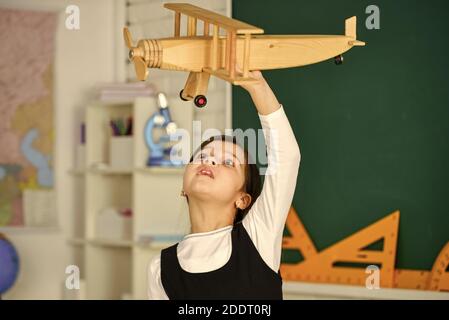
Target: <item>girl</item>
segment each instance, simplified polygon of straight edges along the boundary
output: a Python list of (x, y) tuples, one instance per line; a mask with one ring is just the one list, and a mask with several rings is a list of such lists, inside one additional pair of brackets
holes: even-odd
[(279, 271), (283, 230), (295, 189), (300, 160), (299, 148), (285, 112), (259, 70), (251, 71), (251, 76), (258, 82), (242, 85), (249, 93), (256, 107), (264, 133), (268, 157), (268, 166), (262, 189), (258, 169), (249, 156), (249, 153), (236, 143), (235, 138), (227, 136), (214, 137), (203, 142), (199, 148), (193, 155), (185, 170), (181, 195), (186, 197), (188, 203), (191, 226), (191, 233), (185, 236), (182, 241), (164, 250), (150, 261), (148, 273), (149, 279), (148, 293), (150, 299), (282, 299), (282, 279)]

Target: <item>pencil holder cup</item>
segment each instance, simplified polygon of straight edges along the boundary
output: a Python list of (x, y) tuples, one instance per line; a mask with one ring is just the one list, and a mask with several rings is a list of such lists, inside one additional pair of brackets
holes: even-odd
[(110, 138), (109, 159), (109, 164), (112, 169), (127, 170), (131, 170), (133, 166), (133, 140), (132, 136), (114, 136)]

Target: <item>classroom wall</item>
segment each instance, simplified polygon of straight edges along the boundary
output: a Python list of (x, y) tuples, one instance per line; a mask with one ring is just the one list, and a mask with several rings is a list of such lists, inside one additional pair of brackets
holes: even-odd
[[(344, 34), (344, 19), (357, 15), (357, 38), (367, 43), (366, 47), (355, 47), (344, 55), (344, 64), (336, 66), (333, 59), (304, 67), (267, 71), (263, 72), (285, 109), (300, 146), (302, 157), (298, 181), (293, 204), (319, 252), (396, 210), (401, 210), (396, 261), (396, 268), (430, 270), (442, 247), (449, 241), (448, 187), (449, 173), (449, 76), (449, 44), (447, 40), (449, 1), (397, 1), (379, 0), (374, 2), (362, 0), (317, 1), (266, 1), (248, 0), (233, 2), (233, 17), (264, 29), (266, 34)], [(233, 87), (234, 127), (251, 128), (261, 127), (249, 97), (241, 88)], [(369, 30), (364, 26), (368, 15), (365, 10), (372, 3), (380, 8), (380, 30)], [(302, 258), (284, 255), (286, 263), (298, 261)]]
[[(116, 1), (102, 0), (91, 1), (85, 0), (71, 1), (49, 0), (1, 0), (0, 6), (14, 8), (59, 11), (60, 17), (56, 40), (54, 86), (55, 130), (56, 134), (55, 147), (55, 188), (57, 192), (57, 211), (59, 222), (59, 228), (42, 230), (1, 230), (14, 244), (19, 253), (21, 266), (19, 278), (15, 285), (3, 298), (8, 299), (58, 299), (62, 297), (66, 266), (71, 262), (71, 249), (67, 244), (67, 239), (70, 235), (72, 211), (76, 204), (72, 203), (73, 186), (71, 177), (67, 174), (73, 165), (75, 144), (77, 140), (78, 132), (76, 125), (83, 116), (82, 109), (88, 98), (87, 93), (96, 82), (112, 81), (119, 77), (120, 70), (116, 70), (114, 39), (116, 35), (114, 18)], [(81, 19), (80, 30), (72, 31), (65, 29), (65, 7), (70, 4), (79, 5)]]

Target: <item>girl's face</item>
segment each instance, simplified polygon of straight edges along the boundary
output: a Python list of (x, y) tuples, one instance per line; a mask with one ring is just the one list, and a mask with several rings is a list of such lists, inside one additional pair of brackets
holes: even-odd
[(244, 152), (241, 147), (231, 142), (218, 140), (212, 141), (194, 155), (192, 162), (187, 165), (184, 173), (183, 182), (183, 189), (187, 197), (193, 197), (201, 199), (214, 200), (226, 205), (235, 202), (239, 197), (245, 182), (245, 157)]

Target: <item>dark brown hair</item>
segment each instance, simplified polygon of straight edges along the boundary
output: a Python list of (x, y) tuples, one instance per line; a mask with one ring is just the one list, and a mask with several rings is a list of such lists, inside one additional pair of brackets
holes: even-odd
[(256, 164), (252, 160), (249, 153), (244, 147), (239, 145), (236, 140), (236, 136), (224, 135), (217, 136), (213, 136), (206, 140), (202, 142), (198, 148), (192, 155), (189, 162), (190, 164), (192, 162), (194, 157), (197, 153), (203, 149), (210, 143), (214, 141), (221, 141), (230, 142), (240, 147), (244, 151), (245, 159), (245, 174), (244, 191), (250, 195), (251, 195), (251, 202), (244, 210), (237, 208), (236, 217), (235, 215), (234, 224), (235, 224), (243, 220), (246, 215), (260, 194), (262, 189), (262, 185), (259, 170)]

